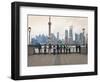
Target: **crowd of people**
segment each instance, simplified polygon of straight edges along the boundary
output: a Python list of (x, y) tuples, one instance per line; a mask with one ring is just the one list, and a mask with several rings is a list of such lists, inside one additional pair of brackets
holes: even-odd
[[(38, 54), (55, 54), (53, 55), (58, 54), (64, 54), (71, 53), (71, 47), (66, 44), (61, 45), (57, 44), (55, 45), (51, 44), (47, 45), (49, 44), (40, 45), (39, 43), (38, 47), (33, 47), (33, 54), (37, 53), (36, 52), (36, 48), (38, 51), (37, 50)], [(80, 45), (76, 45), (75, 48), (75, 52), (77, 53), (81, 53), (81, 46)]]

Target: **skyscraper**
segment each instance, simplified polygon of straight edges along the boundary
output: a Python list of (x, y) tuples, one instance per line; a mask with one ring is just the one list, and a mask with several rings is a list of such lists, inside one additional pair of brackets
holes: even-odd
[(57, 32), (57, 39), (59, 42), (59, 32)]
[(68, 30), (65, 30), (65, 44), (68, 44)]
[(84, 44), (84, 40), (85, 36), (84, 37), (83, 33), (80, 33), (80, 44), (83, 45)]
[(85, 29), (83, 27), (82, 31), (84, 31), (80, 33), (80, 43), (81, 45), (85, 45)]
[(79, 44), (79, 40), (80, 38), (79, 34), (75, 33), (75, 44)]
[(70, 26), (69, 33), (69, 44), (73, 44), (73, 26)]
[(51, 44), (57, 44), (57, 39), (55, 35), (53, 34), (55, 33), (51, 33)]

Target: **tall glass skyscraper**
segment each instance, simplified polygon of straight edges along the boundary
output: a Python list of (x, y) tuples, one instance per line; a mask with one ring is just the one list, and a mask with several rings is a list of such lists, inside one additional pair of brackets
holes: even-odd
[(69, 44), (73, 44), (73, 26), (70, 26), (69, 33)]
[(57, 39), (59, 42), (59, 32), (57, 32)]
[(68, 30), (65, 30), (65, 44), (68, 44)]

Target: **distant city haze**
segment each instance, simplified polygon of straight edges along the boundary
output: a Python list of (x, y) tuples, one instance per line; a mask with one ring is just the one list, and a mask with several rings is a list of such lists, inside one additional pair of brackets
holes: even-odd
[[(64, 39), (65, 35), (65, 30), (68, 30), (69, 32), (70, 27), (73, 27), (73, 35), (75, 35), (75, 33), (79, 33), (77, 34), (81, 33), (83, 28), (85, 28), (85, 34), (87, 34), (88, 30), (88, 18), (86, 17), (75, 17), (61, 16), (51, 16), (51, 33), (52, 33), (56, 36), (57, 36), (57, 32), (59, 32), (59, 37), (60, 39)], [(28, 27), (31, 27), (31, 37), (37, 37), (35, 36), (40, 34), (40, 35), (44, 34), (44, 35), (48, 36), (48, 28), (49, 30), (48, 26), (49, 28), (48, 24), (49, 20), (49, 16), (40, 16), (28, 15)], [(75, 36), (73, 36), (73, 39), (75, 39)]]

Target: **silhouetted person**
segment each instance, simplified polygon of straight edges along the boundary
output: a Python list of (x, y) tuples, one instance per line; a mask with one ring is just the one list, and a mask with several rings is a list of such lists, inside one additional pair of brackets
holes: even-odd
[(41, 52), (41, 44), (39, 44), (38, 47), (39, 55)]
[(66, 51), (66, 55), (68, 51), (68, 46), (66, 45), (65, 47)]
[(33, 56), (35, 53), (35, 47), (33, 47)]
[(46, 48), (47, 48), (45, 43), (44, 48), (44, 54), (46, 54)]
[(59, 45), (57, 43), (57, 54), (59, 54)]
[(79, 46), (79, 53), (81, 53), (81, 46), (79, 44), (78, 48)]
[(69, 53), (71, 53), (70, 46), (69, 48)]
[(66, 50), (66, 46), (65, 45), (63, 47), (64, 53), (65, 55)]
[(86, 53), (88, 53), (88, 44), (86, 42)]
[(53, 45), (53, 53), (55, 56), (56, 52), (56, 47), (57, 46)]
[(49, 53), (50, 54), (51, 54), (51, 50), (52, 46), (53, 45), (49, 44), (49, 49), (48, 47), (49, 51), (48, 49)]

